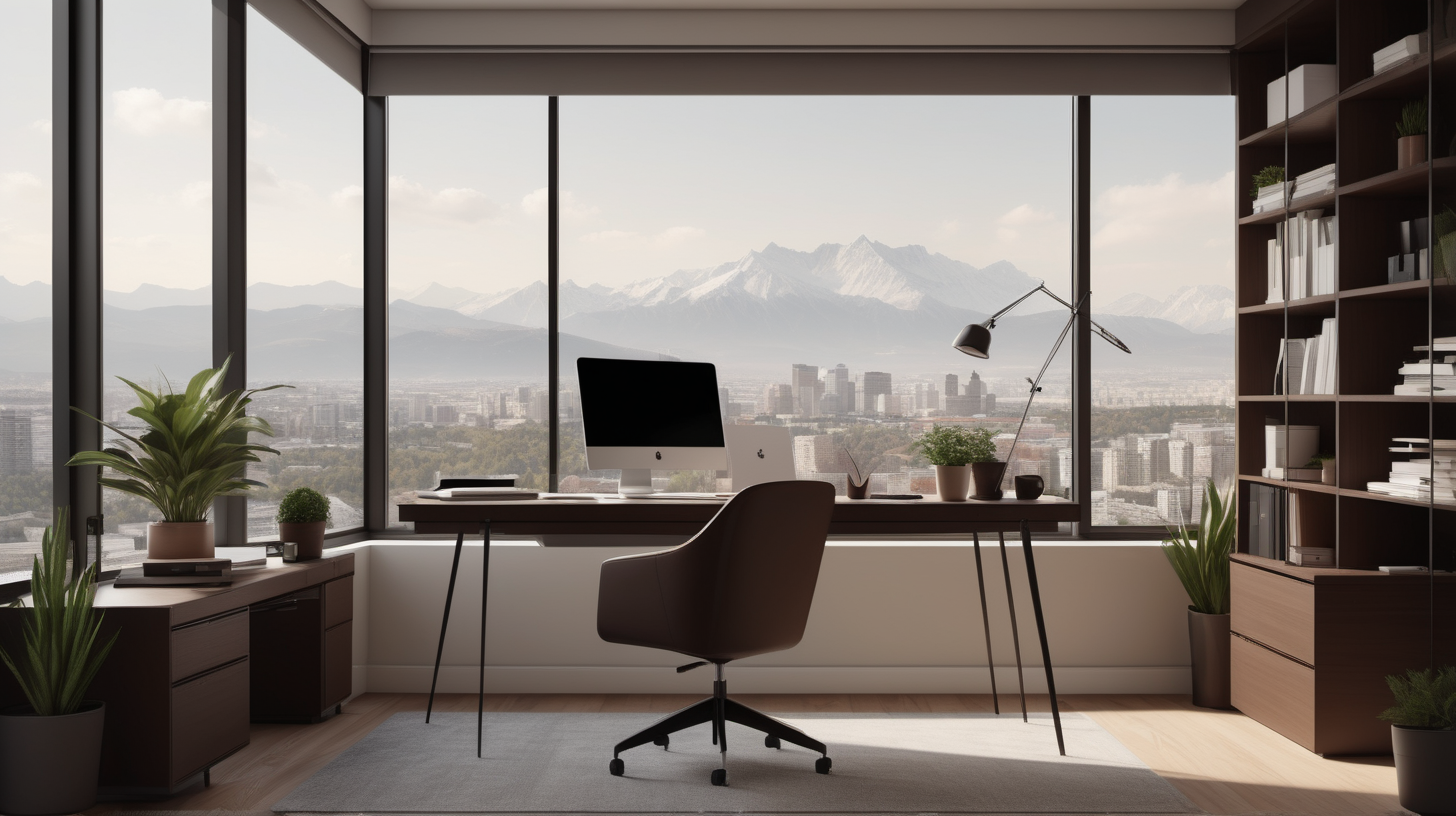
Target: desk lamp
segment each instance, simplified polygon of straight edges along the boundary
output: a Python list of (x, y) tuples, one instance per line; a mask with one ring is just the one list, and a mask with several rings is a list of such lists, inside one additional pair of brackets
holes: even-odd
[[(1091, 292), (1085, 293), (1075, 306), (1055, 294), (1041, 282), (1037, 287), (1014, 301), (980, 324), (970, 324), (963, 328), (953, 343), (954, 348), (970, 356), (989, 360), (989, 348), (991, 340), (991, 329), (995, 328), (996, 321), (1022, 302), (1038, 292), (1043, 292), (1070, 310), (1071, 314), (1039, 372), (1034, 379), (1028, 377), (1030, 392), (1022, 418), (1006, 458), (1007, 469), (1012, 461), (1014, 451), (1030, 409), (1035, 394), (1041, 391), (1040, 382), (1070, 330)], [(1109, 331), (1094, 321), (1089, 321), (1094, 331), (1118, 349), (1130, 354), (1131, 350), (1119, 339)]]

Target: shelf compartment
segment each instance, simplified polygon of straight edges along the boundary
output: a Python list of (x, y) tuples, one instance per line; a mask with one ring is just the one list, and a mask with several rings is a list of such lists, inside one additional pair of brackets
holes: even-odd
[(1422, 301), (1373, 299), (1344, 302), (1341, 307), (1337, 391), (1342, 394), (1357, 395), (1394, 395), (1394, 386), (1403, 381), (1398, 370), (1406, 359), (1415, 354), (1413, 347), (1428, 342), (1426, 304)]
[(1384, 565), (1424, 565), (1428, 563), (1429, 515), (1427, 504), (1361, 491), (1342, 491), (1339, 500), (1340, 534), (1337, 562), (1341, 568), (1374, 570)]
[(1265, 463), (1264, 441), (1266, 424), (1284, 424), (1286, 415), (1286, 402), (1245, 402), (1241, 401), (1236, 408), (1236, 432), (1239, 443), (1236, 447), (1236, 460), (1237, 471), (1241, 480), (1257, 480), (1263, 483), (1283, 485), (1283, 480), (1266, 480), (1260, 475)]
[[(1342, 0), (1338, 7), (1340, 89), (1348, 94), (1375, 94), (1386, 93), (1382, 89), (1392, 85), (1400, 86), (1405, 71), (1417, 71), (1424, 79), (1424, 73), (1404, 62), (1373, 76), (1372, 55), (1406, 35), (1419, 33), (1428, 27), (1426, 0), (1382, 0), (1378, 3), (1367, 0)], [(1428, 61), (1427, 55), (1419, 55), (1423, 64)], [(1407, 93), (1403, 89), (1392, 92)]]
[(1387, 271), (1389, 257), (1399, 254), (1401, 248), (1399, 222), (1425, 217), (1428, 211), (1426, 199), (1423, 195), (1417, 198), (1406, 197), (1342, 196), (1340, 200), (1337, 254), (1337, 288), (1342, 294), (1354, 292), (1363, 297), (1395, 298), (1415, 288), (1405, 284), (1390, 284)]
[(1342, 490), (1352, 490), (1365, 493), (1367, 483), (1373, 481), (1388, 481), (1391, 463), (1395, 461), (1405, 461), (1408, 457), (1388, 451), (1393, 437), (1427, 437), (1430, 413), (1428, 405), (1420, 403), (1389, 403), (1347, 402), (1340, 405), (1340, 433), (1337, 451), (1338, 483)]
[[(1348, 184), (1341, 184), (1336, 191), (1339, 196), (1424, 196), (1427, 188), (1428, 176), (1431, 170), (1429, 162), (1422, 162), (1402, 169), (1393, 170)], [(1393, 141), (1391, 147), (1392, 153), (1395, 149)]]
[[(1375, 75), (1363, 79), (1340, 94), (1340, 101), (1349, 101), (1367, 99), (1402, 99), (1422, 95), (1427, 82), (1427, 69), (1430, 59), (1429, 54), (1423, 53), (1409, 58)], [(1371, 58), (1368, 54), (1363, 64), (1366, 70), (1374, 70)]]
[(1282, 311), (1259, 314), (1241, 314), (1236, 317), (1237, 340), (1236, 345), (1237, 363), (1236, 367), (1237, 393), (1242, 396), (1274, 396), (1274, 384), (1275, 366), (1284, 333), (1285, 319)]

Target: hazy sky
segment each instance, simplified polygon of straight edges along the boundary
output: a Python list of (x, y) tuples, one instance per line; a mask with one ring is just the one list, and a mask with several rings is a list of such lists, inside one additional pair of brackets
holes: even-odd
[[(562, 276), (607, 285), (735, 260), (771, 242), (800, 250), (867, 237), (895, 246), (912, 243), (980, 267), (1004, 259), (1064, 290), (1070, 253), (1070, 105), (1066, 97), (570, 97), (561, 99)], [(108, 289), (129, 290), (144, 282), (191, 288), (207, 284), (210, 272), (210, 4), (186, 0), (111, 0), (105, 20), (105, 276)], [(391, 99), (391, 285), (407, 291), (434, 281), (487, 293), (545, 279), (546, 100), (539, 98), (448, 98)], [(1133, 290), (1160, 297), (1187, 283), (1232, 283), (1233, 98), (1198, 98), (1098, 98), (1093, 101), (1094, 289), (1101, 304)], [(251, 280), (281, 283), (360, 282), (361, 104), (358, 94), (255, 12), (249, 11), (249, 267)], [(11, 0), (0, 40), (0, 65), (11, 78), (0, 126), (0, 274), (17, 283), (49, 279), (49, 76), (49, 1)]]

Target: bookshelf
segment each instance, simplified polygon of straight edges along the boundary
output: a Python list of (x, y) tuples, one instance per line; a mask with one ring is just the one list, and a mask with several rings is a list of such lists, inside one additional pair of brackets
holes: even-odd
[[(1451, 396), (1395, 395), (1399, 367), (1433, 337), (1456, 336), (1456, 279), (1446, 277), (1432, 249), (1427, 278), (1391, 283), (1386, 259), (1401, 252), (1400, 222), (1425, 218), (1427, 247), (1452, 246), (1451, 273), (1456, 276), (1456, 211), (1447, 223), (1437, 216), (1456, 206), (1456, 20), (1446, 20), (1450, 0), (1248, 0), (1237, 14), (1269, 21), (1244, 35), (1234, 52), (1237, 105), (1236, 322), (1237, 458), (1240, 530), (1232, 567), (1233, 705), (1311, 751), (1328, 755), (1389, 754), (1389, 726), (1375, 716), (1391, 703), (1383, 677), (1415, 668), (1456, 663), (1456, 574), (1388, 575), (1377, 570), (1382, 565), (1421, 565), (1434, 570), (1456, 570), (1456, 505), (1373, 492), (1367, 484), (1387, 479), (1393, 462), (1407, 459), (1389, 451), (1391, 437), (1456, 438), (1456, 392)], [(1270, 302), (1268, 243), (1286, 220), (1313, 208), (1338, 217), (1334, 293)], [(1336, 484), (1296, 482), (1263, 475), (1267, 424), (1318, 426), (1321, 451), (1336, 456)], [(1290, 394), (1287, 370), (1276, 387), (1281, 347), (1288, 339), (1316, 337), (1329, 319), (1339, 328), (1333, 393)], [(1266, 509), (1271, 487), (1295, 498), (1280, 502), (1301, 545), (1334, 550), (1332, 567), (1303, 567), (1253, 553), (1258, 540), (1250, 502), (1256, 490)], [(1272, 126), (1268, 120), (1267, 85), (1302, 65), (1335, 65), (1336, 94)], [(1338, 177), (1334, 191), (1300, 198), (1285, 207), (1254, 213), (1248, 193), (1255, 173), (1268, 165), (1282, 166), (1289, 180), (1333, 163)], [(1415, 98), (1428, 100), (1427, 159), (1399, 168), (1394, 126), (1404, 105)], [(1371, 55), (1403, 37), (1428, 31), (1423, 50), (1375, 73)], [(1289, 293), (1290, 243), (1285, 241), (1283, 293)]]

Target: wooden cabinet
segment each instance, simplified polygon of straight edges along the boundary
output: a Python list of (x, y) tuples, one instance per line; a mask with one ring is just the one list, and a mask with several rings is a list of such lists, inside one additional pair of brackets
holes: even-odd
[(251, 718), (260, 722), (317, 722), (330, 714), (349, 695), (351, 687), (352, 601), (352, 576), (347, 576), (253, 606), (250, 611), (251, 667), (252, 685)]
[[(351, 664), (351, 622), (346, 619), (325, 630), (326, 614), (352, 618), (353, 553), (344, 553), (309, 562), (285, 565), (274, 558), (267, 568), (236, 571), (232, 586), (206, 589), (98, 587), (97, 606), (103, 616), (102, 637), (119, 636), (87, 696), (107, 703), (99, 793), (108, 798), (166, 797), (194, 783), (202, 773), (248, 743), (250, 714), (254, 692), (255, 634), (250, 611), (288, 597), (313, 596), (313, 637), (269, 645), (262, 657), (314, 668), (313, 720), (349, 695)], [(18, 646), (18, 609), (0, 609), (0, 642), (9, 650)], [(23, 697), (9, 672), (0, 672), (0, 705), (23, 703)]]

